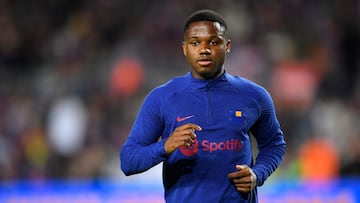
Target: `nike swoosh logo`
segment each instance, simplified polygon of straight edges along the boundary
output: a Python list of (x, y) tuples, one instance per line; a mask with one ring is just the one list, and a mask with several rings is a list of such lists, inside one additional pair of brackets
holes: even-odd
[(181, 122), (191, 118), (195, 116), (193, 115), (189, 115), (191, 116), (181, 117), (177, 116), (176, 120), (177, 122)]

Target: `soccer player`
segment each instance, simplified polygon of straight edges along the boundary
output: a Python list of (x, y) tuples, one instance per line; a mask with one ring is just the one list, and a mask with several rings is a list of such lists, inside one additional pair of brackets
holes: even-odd
[[(176, 77), (151, 91), (146, 98), (134, 123), (129, 136), (120, 151), (121, 168), (126, 175), (141, 173), (163, 161), (163, 182), (166, 202), (257, 202), (257, 186), (263, 185), (265, 181), (276, 169), (282, 160), (285, 153), (285, 144), (284, 137), (275, 113), (274, 105), (270, 96), (264, 88), (245, 78), (231, 75), (225, 71), (224, 64), (226, 56), (230, 51), (231, 44), (226, 23), (223, 17), (213, 10), (199, 10), (188, 17), (185, 23), (184, 30), (183, 52), (190, 66), (190, 72), (180, 76)], [(250, 140), (251, 133), (255, 138), (258, 146), (258, 157), (253, 157)]]

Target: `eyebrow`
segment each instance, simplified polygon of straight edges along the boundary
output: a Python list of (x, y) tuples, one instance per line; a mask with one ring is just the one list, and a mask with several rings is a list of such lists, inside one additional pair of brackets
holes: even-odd
[[(225, 36), (214, 35), (212, 36), (206, 37), (208, 39), (218, 39), (223, 40), (221, 39), (225, 38)], [(188, 39), (194, 39), (205, 38), (201, 36), (188, 36)]]

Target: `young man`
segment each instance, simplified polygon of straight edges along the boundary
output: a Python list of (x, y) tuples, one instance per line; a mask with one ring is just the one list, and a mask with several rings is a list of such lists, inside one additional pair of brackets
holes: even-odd
[[(285, 142), (275, 112), (274, 106), (271, 98), (265, 89), (246, 79), (226, 73), (224, 67), (224, 63), (226, 56), (230, 51), (231, 42), (228, 35), (227, 26), (223, 18), (216, 12), (209, 10), (201, 10), (192, 14), (185, 23), (184, 30), (183, 52), (191, 67), (191, 71), (164, 84), (154, 89), (146, 98), (126, 142), (120, 152), (121, 168), (126, 175), (141, 173), (163, 161), (163, 180), (166, 202), (257, 202), (257, 186), (261, 186), (282, 161), (285, 151)], [(256, 138), (259, 152), (254, 163), (250, 140), (250, 132)]]

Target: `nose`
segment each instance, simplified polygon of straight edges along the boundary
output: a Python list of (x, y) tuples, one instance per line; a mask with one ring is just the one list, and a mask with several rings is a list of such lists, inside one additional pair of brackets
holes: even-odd
[(211, 54), (211, 50), (208, 44), (204, 43), (201, 45), (201, 47), (200, 52), (201, 50), (200, 54)]

